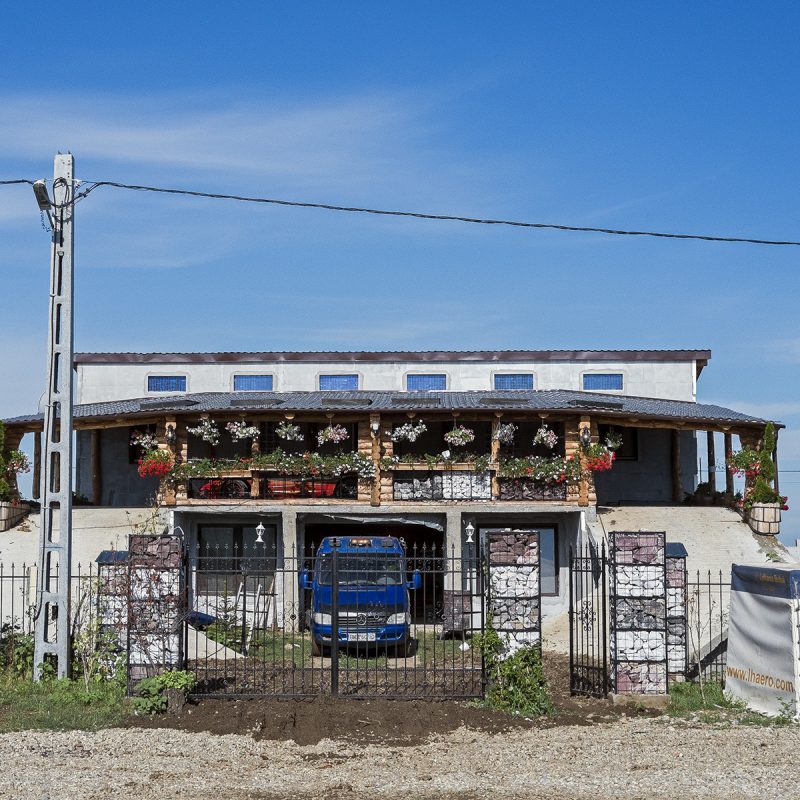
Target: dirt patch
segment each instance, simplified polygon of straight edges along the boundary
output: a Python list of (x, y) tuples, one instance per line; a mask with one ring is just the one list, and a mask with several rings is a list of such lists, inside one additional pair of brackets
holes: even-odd
[[(553, 715), (534, 720), (513, 716), (474, 702), (334, 698), (324, 694), (307, 699), (287, 700), (267, 697), (252, 699), (198, 699), (188, 704), (180, 715), (131, 719), (129, 727), (156, 728), (175, 728), (187, 731), (250, 735), (256, 739), (277, 740), (292, 740), (301, 745), (313, 745), (324, 739), (350, 740), (365, 744), (408, 746), (420, 744), (433, 736), (449, 734), (461, 727), (489, 735), (511, 731), (577, 725), (583, 726), (610, 722), (632, 715), (630, 711), (602, 699), (570, 696), (568, 659), (561, 654), (545, 653), (544, 665), (555, 707)], [(641, 711), (634, 716), (656, 716), (658, 711)]]
[(131, 720), (132, 727), (174, 727), (193, 732), (209, 732), (217, 734), (248, 734), (257, 739), (292, 740), (302, 745), (318, 743), (321, 739), (344, 739), (366, 744), (409, 745), (419, 744), (433, 735), (449, 733), (463, 726), (477, 731), (492, 734), (532, 726), (531, 722), (473, 704), (447, 701), (360, 699), (347, 699), (320, 696), (307, 700), (284, 700), (269, 698), (239, 700), (202, 699), (188, 706), (179, 717), (161, 717)]

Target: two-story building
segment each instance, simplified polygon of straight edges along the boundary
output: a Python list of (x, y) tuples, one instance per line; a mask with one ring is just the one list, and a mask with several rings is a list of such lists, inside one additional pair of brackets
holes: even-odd
[[(143, 353), (83, 353), (76, 355), (76, 493), (97, 506), (143, 507), (157, 497), (195, 550), (241, 547), (254, 539), (259, 522), (278, 553), (301, 552), (326, 534), (377, 531), (401, 535), (408, 544), (443, 550), (457, 559), (467, 547), (479, 547), (484, 533), (492, 529), (532, 528), (541, 532), (543, 612), (565, 607), (567, 550), (588, 535), (598, 504), (678, 502), (697, 485), (699, 431), (723, 433), (727, 451), (735, 434), (746, 443), (758, 441), (767, 422), (732, 410), (696, 402), (697, 380), (710, 359), (709, 350), (629, 350), (615, 351)], [(35, 434), (35, 472), (39, 470), (41, 414), (6, 420), (8, 447), (15, 447), (26, 433)]]

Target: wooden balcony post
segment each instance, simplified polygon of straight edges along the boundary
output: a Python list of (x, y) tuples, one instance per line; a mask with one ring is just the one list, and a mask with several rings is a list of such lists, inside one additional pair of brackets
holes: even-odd
[[(586, 458), (582, 447), (580, 451), (581, 471), (581, 475), (579, 483), (579, 497), (578, 502), (579, 506), (588, 506), (590, 503), (590, 498), (593, 494), (593, 480), (591, 475), (586, 470)], [(592, 430), (591, 418), (585, 415), (580, 417), (578, 428), (578, 434), (580, 438), (580, 431), (585, 427), (589, 427), (590, 431)]]
[(90, 432), (90, 463), (92, 494), (92, 501), (94, 505), (102, 505), (102, 500), (103, 485), (102, 466), (101, 430), (93, 428)]
[[(369, 432), (371, 440), (371, 457), (375, 467), (375, 478), (372, 483), (370, 501), (372, 506), (380, 506), (381, 502), (381, 471), (380, 467), (381, 451), (381, 419), (380, 414), (375, 413), (370, 415), (369, 428)], [(372, 426), (377, 423), (378, 429), (377, 435), (373, 434)]]
[(712, 492), (716, 492), (716, 475), (715, 468), (716, 462), (714, 432), (712, 431), (707, 431), (707, 446), (708, 468), (708, 483)]
[(677, 503), (683, 501), (683, 489), (681, 477), (681, 458), (680, 435), (680, 430), (676, 429), (671, 429), (671, 470), (672, 496), (673, 502)]
[[(188, 436), (185, 418), (181, 418), (176, 421), (176, 463), (182, 464), (187, 462), (188, 458)], [(186, 480), (175, 484), (175, 494), (176, 502), (188, 500), (188, 492)]]
[[(177, 422), (175, 417), (166, 417), (163, 421), (158, 423), (157, 427), (158, 445), (159, 449), (169, 452), (174, 462), (177, 462)], [(163, 502), (168, 506), (174, 506), (176, 503), (176, 485), (164, 484)], [(167, 427), (171, 425), (176, 429), (176, 441), (172, 443), (167, 442), (166, 437)]]
[(725, 473), (726, 493), (732, 497), (734, 493), (734, 478), (733, 473), (727, 468), (727, 458), (732, 452), (732, 434), (728, 432), (724, 432)]
[(34, 453), (32, 483), (32, 495), (33, 499), (40, 499), (41, 466), (42, 446), (42, 431), (38, 430), (34, 432)]
[[(256, 472), (251, 472), (251, 490), (250, 494), (251, 498), (259, 498), (261, 490), (261, 482), (260, 473)], [(256, 458), (261, 452), (260, 434), (259, 436), (251, 440), (250, 451), (251, 458)], [(261, 430), (261, 422), (257, 425)]]
[(491, 454), (490, 456), (492, 465), (495, 469), (491, 473), (491, 493), (492, 499), (500, 499), (500, 487), (498, 475), (500, 451), (500, 441), (495, 438), (495, 434), (498, 427), (501, 423), (503, 412), (495, 412), (495, 419), (492, 423), (491, 430)]
[[(579, 432), (580, 426), (578, 417), (571, 417), (565, 421), (564, 429), (565, 435), (565, 457), (569, 459), (573, 457), (578, 451), (580, 447), (579, 438)], [(580, 500), (580, 484), (569, 482), (567, 486), (567, 502), (578, 503)]]

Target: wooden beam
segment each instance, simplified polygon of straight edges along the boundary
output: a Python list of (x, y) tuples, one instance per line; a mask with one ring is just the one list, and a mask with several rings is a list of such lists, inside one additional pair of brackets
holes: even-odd
[(34, 432), (34, 456), (32, 482), (32, 499), (40, 499), (41, 462), (42, 444), (42, 432), (38, 430)]
[(716, 492), (716, 474), (715, 469), (716, 463), (715, 448), (714, 431), (707, 431), (707, 444), (708, 466), (708, 480), (710, 488), (712, 492)]
[(672, 487), (672, 496), (673, 502), (681, 502), (683, 499), (683, 490), (681, 476), (680, 430), (673, 429), (671, 435), (671, 465)]
[[(375, 476), (371, 488), (371, 496), (370, 501), (372, 506), (381, 506), (381, 471), (380, 467), (381, 449), (382, 423), (380, 414), (370, 414), (371, 455), (375, 468)], [(372, 432), (372, 427), (373, 423), (377, 423), (378, 427), (378, 432), (376, 436)]]
[(732, 452), (732, 434), (727, 431), (724, 435), (724, 449), (726, 469), (725, 468), (726, 493), (732, 496), (734, 493), (734, 477), (732, 472), (727, 467), (727, 458)]
[(92, 429), (90, 435), (90, 462), (92, 493), (92, 502), (96, 505), (102, 505), (102, 494), (103, 488), (101, 454), (101, 431), (97, 429)]

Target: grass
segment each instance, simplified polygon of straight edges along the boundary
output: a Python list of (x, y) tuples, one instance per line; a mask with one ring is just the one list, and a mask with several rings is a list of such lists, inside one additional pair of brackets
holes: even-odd
[(82, 681), (50, 680), (34, 684), (30, 678), (14, 678), (4, 675), (0, 680), (0, 733), (30, 729), (47, 730), (96, 730), (121, 724), (129, 714), (123, 689), (113, 682), (100, 682), (93, 684), (87, 693)]
[[(310, 633), (306, 632), (293, 634), (287, 631), (257, 631), (250, 644), (249, 654), (268, 663), (284, 665), (309, 666), (312, 662)], [(419, 631), (414, 635), (417, 641), (415, 666), (449, 665), (458, 669), (463, 664), (466, 669), (479, 662), (480, 655), (473, 645), (466, 651), (461, 651), (461, 639), (440, 640), (432, 631)], [(350, 649), (343, 647), (340, 651), (339, 667), (352, 669), (384, 667), (390, 664), (386, 648)], [(241, 651), (241, 627), (224, 629), (216, 624), (209, 627), (205, 632), (208, 638), (224, 644), (237, 652)], [(392, 655), (391, 663), (395, 663)]]
[(787, 726), (796, 724), (791, 717), (789, 709), (785, 715), (777, 717), (769, 717), (750, 710), (742, 701), (733, 700), (725, 696), (722, 684), (715, 682), (704, 682), (701, 690), (700, 684), (692, 682), (673, 683), (670, 689), (670, 701), (667, 711), (668, 717), (702, 722), (708, 724), (743, 725), (767, 727), (772, 726)]

